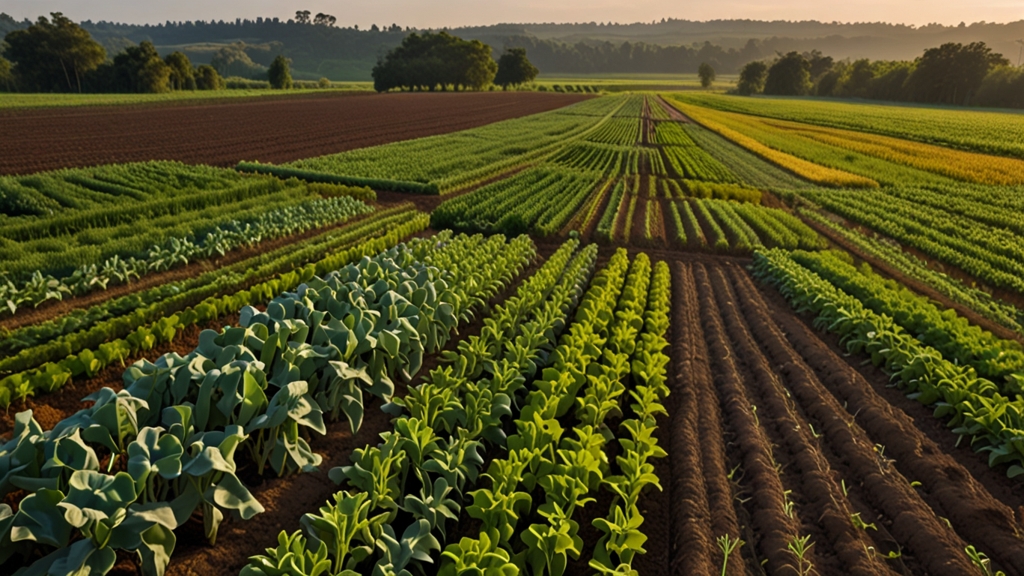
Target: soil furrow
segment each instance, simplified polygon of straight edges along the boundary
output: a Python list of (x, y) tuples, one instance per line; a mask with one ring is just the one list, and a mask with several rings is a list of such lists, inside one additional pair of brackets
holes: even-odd
[[(724, 473), (720, 429), (702, 437), (700, 433), (701, 410), (710, 411), (713, 407), (700, 402), (700, 390), (712, 382), (705, 352), (702, 356), (699, 349), (704, 337), (700, 330), (692, 273), (689, 267), (677, 262), (673, 267), (674, 304), (673, 309), (673, 336), (670, 353), (676, 363), (669, 381), (671, 388), (669, 411), (671, 416), (671, 441), (669, 448), (672, 477), (670, 482), (672, 499), (672, 561), (670, 566), (672, 574), (689, 575), (711, 574), (714, 570), (712, 559), (715, 534), (727, 534), (733, 538), (739, 538), (739, 528), (734, 515), (720, 512), (732, 512), (732, 497)], [(716, 504), (726, 503), (726, 509), (715, 507), (719, 514), (712, 515), (709, 506), (709, 487), (705, 480), (708, 470), (703, 461), (714, 456), (708, 452), (718, 450), (720, 480), (714, 488)], [(743, 571), (736, 571), (729, 574), (739, 574)]]
[(758, 541), (749, 544), (756, 547), (770, 573), (800, 573), (798, 565), (786, 547), (799, 535), (799, 525), (785, 513), (786, 494), (775, 463), (770, 444), (761, 429), (751, 404), (744, 391), (735, 353), (729, 345), (705, 267), (698, 264), (693, 268), (700, 300), (700, 311), (723, 415), (734, 433), (743, 468), (743, 482), (749, 484), (751, 491), (747, 504)]
[[(990, 556), (1008, 574), (1022, 574), (1020, 561), (1024, 551), (1024, 543), (1019, 536), (1021, 528), (1009, 508), (996, 500), (965, 470), (914, 426), (912, 422), (877, 395), (861, 375), (821, 342), (820, 338), (792, 314), (771, 313), (748, 277), (737, 270), (734, 274), (745, 307), (760, 318), (758, 335), (785, 372), (808, 372), (802, 380), (813, 387), (797, 393), (809, 413), (820, 404), (818, 417), (830, 442), (845, 442), (849, 445), (837, 451), (852, 459), (863, 456), (864, 465), (853, 468), (865, 474), (864, 485), (877, 484), (878, 508), (897, 507), (886, 512), (893, 521), (892, 533), (911, 549), (930, 574), (963, 573), (975, 570), (962, 552), (965, 544), (973, 544)], [(938, 502), (944, 515), (959, 537), (952, 536), (937, 517), (938, 511), (924, 515), (913, 502), (920, 499), (910, 486), (910, 481), (919, 482), (925, 500)], [(835, 415), (841, 412), (840, 401), (855, 421), (839, 426)], [(862, 429), (869, 438), (856, 441), (852, 435)], [(869, 443), (873, 443), (872, 455), (865, 455)], [(824, 386), (812, 386), (817, 381)]]
[(763, 409), (759, 413), (762, 422), (773, 422), (778, 445), (788, 450), (790, 461), (796, 467), (787, 471), (797, 474), (801, 488), (793, 497), (803, 500), (800, 511), (814, 533), (814, 527), (826, 540), (816, 539), (819, 565), (814, 568), (821, 573), (837, 573), (843, 570), (850, 574), (872, 575), (889, 573), (888, 568), (869, 550), (873, 543), (863, 530), (857, 529), (851, 521), (852, 513), (830, 466), (820, 449), (803, 417), (787, 398), (788, 394), (755, 342), (737, 307), (736, 300), (722, 270), (718, 268), (711, 272), (712, 285), (719, 298), (726, 326), (736, 350), (744, 360), (753, 377), (750, 381), (751, 395), (756, 396)]

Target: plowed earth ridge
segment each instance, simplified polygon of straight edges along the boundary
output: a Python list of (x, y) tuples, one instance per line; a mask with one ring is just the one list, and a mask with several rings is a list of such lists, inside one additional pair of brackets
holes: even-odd
[[(759, 288), (738, 264), (687, 259), (673, 264), (673, 357), (670, 454), (670, 574), (719, 574), (724, 560), (715, 539), (725, 535), (746, 541), (729, 559), (727, 574), (790, 574), (811, 568), (815, 574), (969, 574), (977, 571), (963, 550), (973, 544), (1009, 576), (1024, 574), (1024, 528), (1005, 499), (989, 491), (1002, 471), (970, 469), (916, 426), (911, 418), (876, 392), (876, 386), (851, 364), (862, 359), (839, 356), (769, 288)], [(810, 547), (802, 564), (790, 548), (795, 537), (809, 536)]]
[(446, 93), (346, 94), (253, 100), (208, 102), (200, 104), (119, 107), (115, 106), (42, 109), (0, 110), (3, 136), (0, 140), (0, 176), (102, 164), (155, 160), (170, 160), (230, 167), (243, 160), (279, 163), (393, 142), (458, 131), (559, 108), (583, 100), (587, 96), (534, 92), (478, 92), (474, 93)]

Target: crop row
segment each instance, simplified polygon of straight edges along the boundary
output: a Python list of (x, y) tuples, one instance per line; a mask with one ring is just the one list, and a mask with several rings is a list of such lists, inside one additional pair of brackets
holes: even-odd
[(168, 199), (190, 195), (199, 190), (210, 191), (230, 189), (244, 183), (248, 178), (233, 171), (201, 166), (188, 166), (175, 162), (149, 162), (143, 163), (108, 165), (90, 168), (63, 170), (25, 176), (0, 176), (0, 228), (20, 220), (16, 216), (46, 216), (67, 211), (84, 211), (96, 208), (130, 204), (134, 201), (144, 202), (158, 198)]
[(929, 300), (894, 281), (884, 279), (866, 267), (856, 268), (833, 252), (813, 253), (798, 251), (791, 255), (793, 260), (858, 300), (878, 314), (891, 318), (909, 333), (916, 336), (920, 342), (935, 349), (948, 359), (960, 365), (973, 367), (977, 373), (999, 385), (1001, 392), (1009, 396), (1024, 393), (1024, 349), (1019, 342), (1001, 339), (971, 323), (951, 310), (943, 310)]
[[(627, 170), (627, 166), (637, 163), (637, 154), (634, 148), (586, 142), (576, 142), (551, 158), (549, 163), (575, 170), (591, 172), (598, 172), (614, 175)], [(634, 167), (633, 172), (638, 171)]]
[[(0, 228), (0, 254), (3, 260), (2, 270), (9, 275), (29, 275), (38, 270), (44, 273), (68, 274), (83, 264), (97, 264), (115, 255), (125, 256), (142, 254), (155, 244), (161, 244), (171, 237), (192, 238), (234, 220), (246, 221), (256, 219), (263, 213), (304, 203), (319, 197), (295, 181), (286, 182), (264, 177), (250, 177), (243, 184), (224, 190), (193, 190), (171, 198), (157, 197), (139, 202), (129, 199), (115, 205), (104, 205), (84, 210), (64, 210), (45, 217), (28, 217), (7, 220)], [(138, 226), (139, 221), (145, 221), (148, 226)]]
[(595, 231), (595, 235), (597, 239), (605, 242), (609, 242), (614, 238), (617, 221), (617, 215), (620, 207), (626, 194), (626, 186), (625, 182), (620, 180), (615, 186), (612, 191), (608, 202)]
[(893, 106), (888, 104), (846, 103), (838, 101), (822, 101), (761, 98), (757, 99), (734, 98), (720, 95), (691, 93), (679, 97), (688, 102), (721, 110), (857, 131), (882, 134), (906, 140), (914, 140), (931, 144), (940, 143), (954, 148), (1024, 158), (1024, 144), (1015, 135), (1024, 132), (1024, 119), (1015, 114), (1000, 114), (966, 108)]
[(40, 392), (50, 392), (61, 387), (73, 377), (91, 377), (105, 367), (172, 340), (189, 326), (205, 323), (245, 306), (266, 302), (282, 291), (292, 289), (317, 274), (324, 274), (352, 260), (376, 253), (425, 228), (429, 223), (426, 215), (404, 210), (382, 215), (358, 226), (297, 249), (293, 246), (277, 251), (258, 261), (242, 261), (228, 270), (213, 272), (170, 289), (156, 288), (138, 295), (107, 302), (77, 315), (69, 322), (56, 322), (30, 327), (15, 334), (35, 343), (0, 361), (3, 372), (12, 372), (0, 381), (0, 405), (6, 407), (13, 401)]
[[(171, 282), (105, 301), (87, 308), (77, 308), (41, 323), (25, 325), (14, 329), (0, 328), (0, 353), (10, 355), (71, 333), (87, 329), (99, 322), (126, 314), (161, 301), (167, 301), (170, 306), (178, 306), (177, 302), (185, 303), (178, 308), (164, 308), (161, 314), (178, 310), (187, 305), (195, 304), (210, 295), (243, 288), (245, 283), (249, 284), (324, 257), (334, 250), (382, 234), (386, 226), (405, 222), (416, 216), (411, 204), (403, 204), (394, 208), (378, 210), (358, 223), (335, 230), (329, 230), (293, 244), (259, 254), (185, 280)], [(2, 360), (0, 360), (0, 374), (4, 371)]]
[(545, 236), (557, 233), (573, 218), (589, 197), (597, 191), (602, 178), (600, 173), (578, 172), (563, 168), (542, 166), (527, 170), (510, 178), (482, 187), (474, 192), (444, 202), (431, 213), (431, 224), (436, 228), (450, 227), (455, 229), (513, 234), (529, 231)]
[(947, 264), (955, 266), (990, 285), (1024, 293), (1024, 250), (1020, 246), (1020, 237), (1009, 230), (986, 225), (968, 217), (891, 194), (886, 191), (856, 192), (808, 190), (801, 193), (810, 200), (847, 219), (859, 223)]
[(683, 178), (729, 183), (736, 182), (736, 178), (728, 168), (697, 145), (683, 129), (679, 123), (673, 122), (662, 122), (657, 125), (656, 136), (658, 143), (663, 145), (661, 149), (676, 175)]
[[(634, 556), (644, 553), (643, 517), (638, 506), (640, 496), (651, 487), (661, 488), (650, 459), (666, 456), (654, 436), (657, 416), (667, 414), (661, 402), (669, 393), (664, 380), (668, 358), (662, 353), (669, 305), (667, 265), (660, 264), (652, 288), (650, 261), (642, 254), (634, 262), (623, 284), (626, 260), (621, 250), (609, 265), (610, 274), (594, 280), (603, 291), (587, 293), (570, 333), (564, 336), (551, 356), (555, 359), (529, 394), (516, 425), (518, 434), (508, 437), (508, 457), (492, 462), (486, 475), (491, 487), (473, 492), (474, 503), (466, 510), (483, 524), (478, 539), (467, 538), (445, 550), (443, 569), (453, 569), (457, 575), (477, 563), (485, 553), (501, 558), (502, 566), (516, 566), (521, 573), (563, 575), (569, 562), (591, 552), (590, 568), (605, 573), (631, 574)], [(584, 546), (575, 517), (593, 501), (602, 487), (613, 495), (608, 515), (592, 521), (601, 535), (590, 552)], [(613, 465), (609, 456), (611, 439), (621, 444)], [(576, 425), (568, 431), (559, 423), (574, 413)], [(534, 522), (519, 530), (520, 519)], [(627, 410), (622, 404), (628, 398), (634, 400)], [(611, 427), (619, 419), (618, 433)], [(520, 543), (511, 538), (518, 532)]]
[(647, 96), (646, 99), (648, 114), (650, 118), (661, 121), (664, 120), (670, 120), (671, 118), (668, 112), (661, 103), (659, 98), (651, 96)]
[(603, 123), (597, 130), (590, 133), (585, 140), (592, 142), (623, 146), (634, 146), (640, 139), (640, 120), (636, 118), (622, 117), (615, 117)]
[(781, 210), (762, 207), (751, 204), (709, 199), (693, 199), (689, 201), (670, 202), (673, 221), (676, 227), (674, 238), (680, 243), (698, 248), (710, 247), (717, 251), (733, 251), (747, 252), (767, 245), (771, 247), (818, 249), (824, 246), (823, 240), (811, 229), (798, 218)]
[(72, 274), (58, 278), (37, 270), (27, 279), (18, 283), (0, 275), (0, 301), (11, 315), (24, 307), (35, 307), (49, 300), (58, 300), (128, 283), (145, 275), (187, 265), (192, 261), (221, 256), (235, 249), (337, 223), (373, 210), (365, 204), (348, 196), (324, 198), (267, 210), (245, 219), (233, 219), (190, 237), (171, 237), (151, 247), (140, 256), (116, 254), (101, 262), (78, 266)]
[[(242, 309), (240, 327), (201, 333), (198, 348), (185, 357), (169, 353), (155, 363), (139, 362), (128, 369), (121, 393), (105, 388), (86, 398), (96, 403), (43, 432), (27, 411), (18, 415), (14, 437), (0, 451), (4, 471), (3, 497), (20, 488), (29, 492), (20, 502), (16, 513), (6, 504), (0, 505), (0, 536), (5, 543), (0, 561), (36, 548), (46, 555), (31, 562), (30, 572), (43, 574), (58, 566), (64, 571), (103, 574), (112, 569), (118, 549), (137, 554), (144, 574), (162, 574), (176, 542), (173, 531), (197, 511), (202, 514), (206, 538), (213, 542), (226, 510), (246, 520), (263, 510), (235, 473), (241, 461), (251, 463), (258, 474), (269, 468), (279, 475), (314, 469), (322, 459), (311, 451), (305, 437), (312, 432), (325, 433), (324, 418), (345, 415), (354, 431), (361, 424), (363, 391), (390, 401), (394, 390), (393, 378), (408, 378), (418, 370), (424, 354), (442, 348), (455, 327), (515, 277), (535, 254), (532, 242), (525, 236), (506, 244), (504, 238), (442, 237), (401, 245), (320, 278), (312, 278), (297, 290), (274, 299), (263, 313), (250, 307)], [(128, 471), (113, 472), (118, 460), (126, 462)], [(110, 461), (102, 472), (99, 460)]]
[(996, 299), (990, 294), (973, 286), (969, 286), (960, 280), (929, 266), (927, 262), (905, 251), (896, 243), (890, 240), (864, 234), (853, 228), (843, 225), (816, 211), (808, 209), (800, 209), (801, 216), (828, 228), (832, 233), (840, 235), (863, 253), (879, 260), (904, 275), (927, 285), (954, 301), (970, 308), (988, 319), (1014, 331), (1024, 334), (1024, 314), (1015, 306)]
[(762, 143), (759, 139), (750, 136), (742, 130), (747, 127), (746, 120), (724, 113), (697, 106), (689, 105), (674, 99), (673, 105), (706, 128), (764, 158), (807, 180), (822, 185), (840, 187), (870, 188), (879, 186), (875, 180), (837, 169), (821, 165)]
[(666, 199), (677, 199), (696, 198), (730, 200), (760, 204), (762, 194), (759, 190), (735, 184), (704, 182), (692, 180), (659, 179), (663, 194)]
[(758, 188), (781, 192), (814, 186), (806, 181), (734, 143), (697, 124), (686, 124), (682, 128), (698, 146), (719, 161), (729, 167), (730, 171), (744, 184)]
[(242, 573), (250, 576), (275, 574), (297, 560), (327, 560), (335, 573), (411, 573), (416, 566), (432, 562), (431, 552), (439, 551), (446, 539), (448, 522), (458, 520), (470, 490), (479, 482), (485, 447), (505, 447), (510, 440), (502, 431), (525, 387), (525, 381), (539, 372), (544, 350), (550, 348), (565, 325), (592, 273), (597, 251), (592, 247), (578, 252), (578, 241), (568, 241), (506, 302), (496, 307), (480, 334), (460, 343), (458, 351), (445, 354), (446, 365), (433, 370), (424, 382), (384, 408), (395, 415), (394, 430), (381, 434), (382, 443), (354, 451), (351, 465), (332, 469), (329, 476), (345, 487), (317, 513), (306, 514), (301, 521), (304, 530), (290, 534), (282, 532), (278, 549), (268, 549), (266, 555), (254, 556)]
[(867, 354), (874, 365), (883, 367), (892, 377), (892, 381), (913, 399), (926, 406), (934, 406), (934, 417), (944, 419), (955, 435), (968, 437), (975, 450), (987, 453), (990, 467), (1008, 465), (1007, 473), (1011, 478), (1024, 474), (1024, 440), (1019, 433), (1024, 427), (1024, 397), (1009, 398), (1001, 393), (998, 385), (978, 375), (973, 367), (955, 363), (905, 330), (892, 317), (874, 312), (858, 300), (798, 263), (785, 251), (774, 250), (755, 254), (754, 275), (776, 286), (793, 307), (816, 315), (815, 324), (841, 336), (841, 344), (850, 354)]
[(575, 141), (584, 138), (597, 130), (619, 110), (629, 97), (595, 98), (553, 111), (450, 134), (384, 145), (298, 161), (284, 166), (307, 173), (418, 183), (431, 186), (442, 194), (470, 184), (492, 178), (515, 168), (543, 159)]
[(646, 96), (635, 94), (630, 94), (625, 97), (625, 101), (621, 108), (615, 113), (615, 116), (621, 118), (640, 118), (643, 114), (645, 100)]

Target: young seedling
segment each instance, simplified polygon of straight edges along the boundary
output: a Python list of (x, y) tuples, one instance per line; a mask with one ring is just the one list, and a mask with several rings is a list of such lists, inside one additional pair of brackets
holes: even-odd
[(797, 536), (788, 544), (788, 549), (794, 556), (797, 560), (797, 568), (800, 576), (807, 576), (812, 572), (813, 566), (809, 559), (805, 557), (814, 544), (810, 542), (810, 534), (801, 537)]
[(787, 489), (784, 493), (785, 500), (784, 505), (784, 511), (789, 518), (794, 518), (795, 504), (789, 498), (791, 491)]
[(867, 523), (863, 521), (861, 517), (859, 512), (851, 515), (851, 520), (856, 528), (864, 530), (872, 529), (877, 531), (877, 526), (873, 523)]
[(717, 543), (723, 554), (723, 561), (722, 565), (721, 576), (725, 576), (729, 557), (734, 550), (742, 546), (746, 543), (738, 538), (732, 540), (728, 534), (727, 534), (717, 538)]
[(993, 571), (990, 565), (990, 559), (982, 552), (977, 550), (973, 545), (970, 545), (965, 548), (965, 552), (978, 569), (983, 576), (1005, 576), (1005, 573), (1001, 571)]

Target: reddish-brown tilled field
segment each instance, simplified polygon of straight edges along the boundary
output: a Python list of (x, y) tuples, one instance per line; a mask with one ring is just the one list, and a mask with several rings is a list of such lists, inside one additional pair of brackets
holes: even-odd
[(457, 131), (559, 108), (583, 100), (587, 96), (532, 92), (484, 92), (480, 93), (427, 93), (298, 95), (294, 97), (213, 101), (195, 104), (0, 110), (0, 174), (9, 175), (110, 163), (155, 160), (174, 160), (228, 167), (244, 160), (278, 163), (386, 143)]

